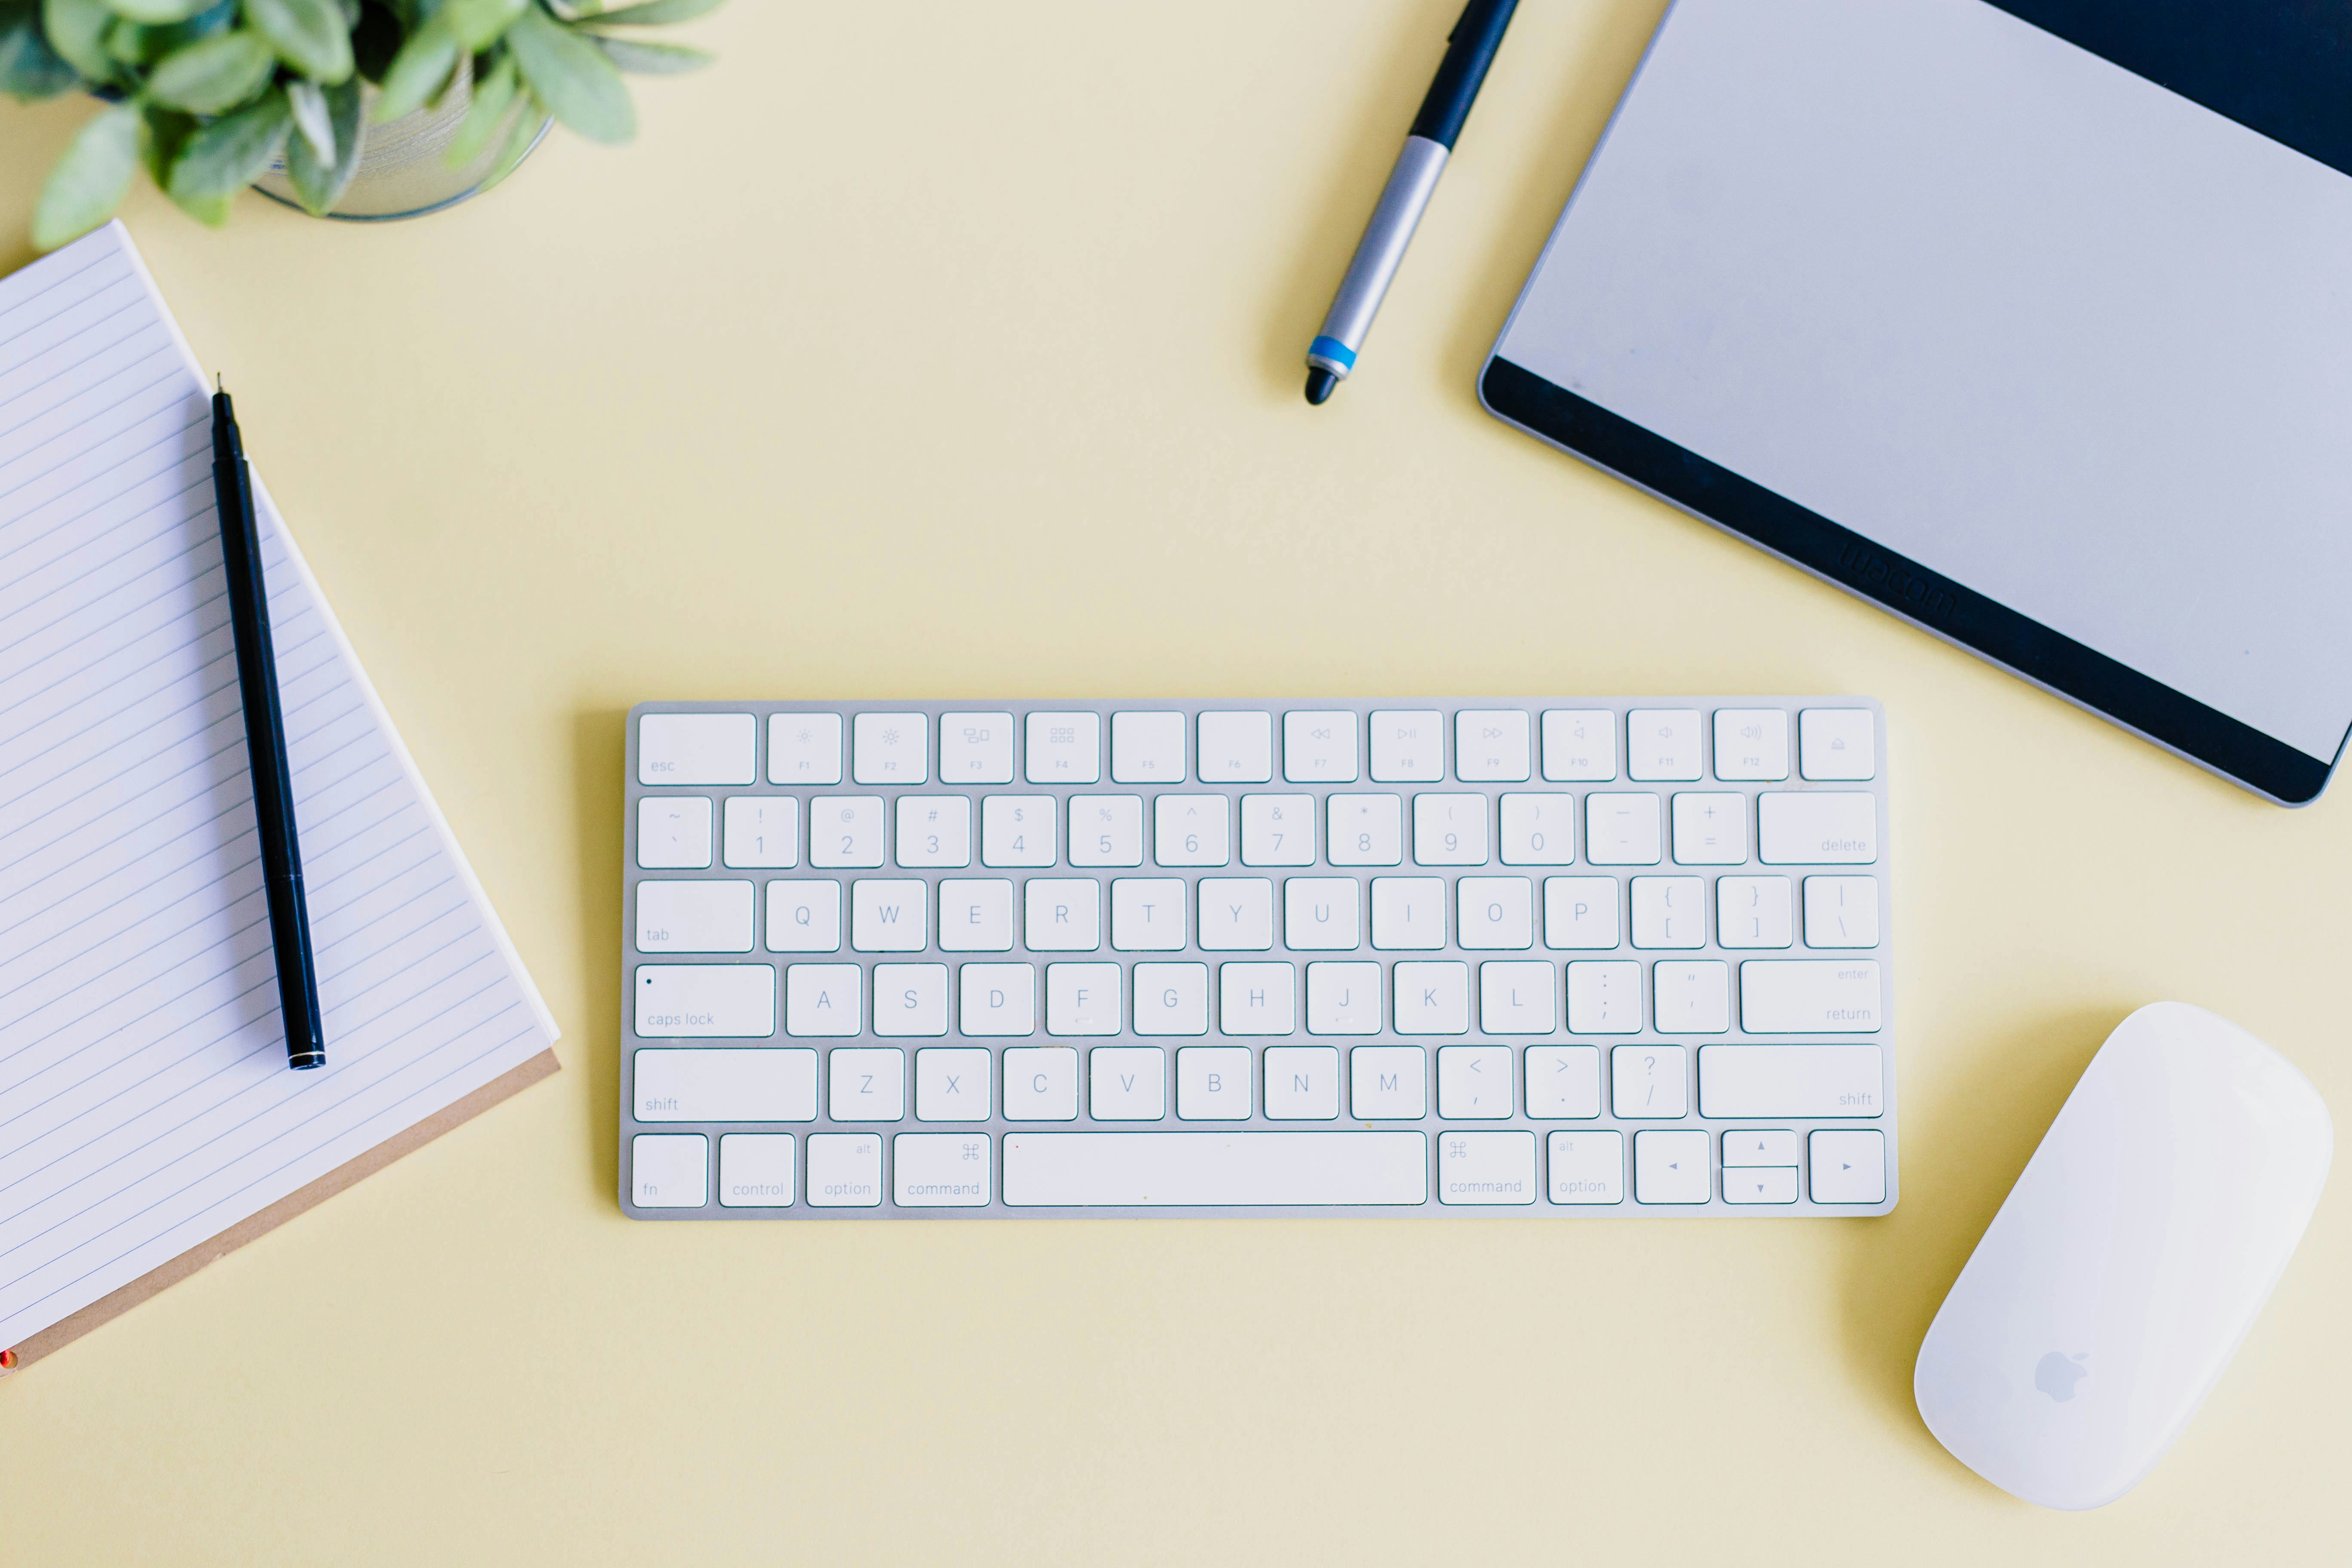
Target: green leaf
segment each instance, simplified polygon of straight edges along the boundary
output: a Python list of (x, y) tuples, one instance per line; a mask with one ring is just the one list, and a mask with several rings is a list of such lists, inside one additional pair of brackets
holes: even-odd
[(121, 202), (137, 165), (142, 118), (137, 104), (128, 103), (110, 109), (89, 123), (77, 136), (48, 177), (36, 206), (31, 235), (36, 247), (42, 251), (52, 250), (101, 225)]
[(50, 47), (40, 27), (37, 7), (29, 4), (0, 13), (0, 90), (25, 101), (53, 97), (76, 85), (79, 76), (76, 68)]
[(202, 115), (221, 114), (250, 100), (267, 85), (275, 70), (276, 58), (268, 42), (257, 33), (240, 30), (188, 45), (162, 60), (148, 79), (147, 94), (157, 101)]
[(468, 52), (479, 53), (504, 35), (530, 0), (445, 0), (440, 15)]
[(194, 117), (151, 103), (144, 105), (145, 135), (142, 138), (142, 155), (150, 174), (159, 189), (167, 185), (171, 165), (198, 123)]
[(634, 107), (617, 69), (589, 38), (558, 23), (535, 5), (525, 10), (507, 35), (508, 44), (534, 94), (565, 126), (595, 142), (620, 142), (632, 139), (635, 129)]
[(116, 75), (116, 64), (103, 42), (113, 16), (101, 0), (45, 0), (41, 15), (48, 41), (58, 53), (73, 64), (83, 79), (95, 84), (109, 81)]
[(698, 18), (716, 10), (724, 0), (646, 0), (642, 4), (628, 6), (617, 11), (589, 13), (581, 19), (599, 26), (613, 25), (657, 25), (679, 23)]
[(335, 142), (331, 120), (323, 90), (316, 82), (307, 79), (289, 80), (285, 87), (297, 136), (315, 152), (320, 162), (331, 165), (335, 160)]
[(365, 133), (359, 81), (352, 79), (326, 89), (323, 95), (330, 118), (331, 141), (337, 155), (330, 162), (320, 159), (307, 135), (290, 139), (286, 151), (289, 179), (307, 210), (319, 216), (331, 210), (349, 186), (362, 153)]
[(589, 34), (601, 50), (620, 70), (643, 74), (677, 74), (695, 70), (712, 63), (713, 57), (706, 51), (676, 44), (643, 42)]
[(116, 15), (135, 23), (147, 26), (161, 26), (183, 21), (207, 8), (214, 0), (108, 0), (109, 6)]
[(477, 189), (477, 194), (490, 190), (509, 177), (533, 148), (551, 110), (534, 96), (527, 92), (522, 95), (507, 143)]
[(386, 122), (415, 111), (438, 94), (453, 72), (462, 51), (454, 34), (436, 18), (409, 36), (386, 70), (373, 116), (377, 123)]
[(520, 85), (519, 70), (511, 56), (501, 50), (495, 65), (475, 81), (470, 106), (446, 153), (446, 161), (452, 166), (461, 166), (479, 156), (491, 143), (513, 103)]
[(166, 190), (174, 201), (203, 217), (209, 204), (218, 202), (220, 216), (225, 219), (227, 199), (261, 174), (284, 146), (292, 126), (291, 110), (284, 92), (273, 90), (257, 101), (223, 118), (204, 124), (189, 137), (172, 166)]
[(338, 83), (352, 74), (353, 61), (350, 28), (334, 0), (245, 0), (245, 11), (253, 26), (274, 47), (278, 56), (293, 68), (324, 84)]

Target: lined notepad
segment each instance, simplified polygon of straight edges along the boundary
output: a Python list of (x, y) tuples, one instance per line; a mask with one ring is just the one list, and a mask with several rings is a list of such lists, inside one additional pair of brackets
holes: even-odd
[[(279, 1019), (210, 468), (208, 384), (119, 223), (0, 281), (0, 1347), (18, 1344), (415, 1127), (542, 1052), (558, 1032), (267, 495), (258, 496), (259, 523), (330, 1064), (317, 1072), (289, 1070)], [(265, 461), (267, 432), (247, 431)]]

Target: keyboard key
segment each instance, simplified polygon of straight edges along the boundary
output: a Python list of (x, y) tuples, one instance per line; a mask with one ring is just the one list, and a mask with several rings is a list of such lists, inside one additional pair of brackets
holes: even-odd
[(1608, 710), (1556, 710), (1544, 711), (1541, 721), (1542, 776), (1549, 782), (1608, 782), (1617, 778), (1616, 715)]
[(1633, 1034), (1641, 1031), (1641, 963), (1628, 961), (1579, 961), (1567, 964), (1568, 1029), (1570, 1034)]
[(1263, 1103), (1266, 1119), (1276, 1121), (1332, 1121), (1339, 1115), (1339, 1052), (1335, 1047), (1276, 1047), (1264, 1052), (1265, 1088)]
[(1070, 864), (1080, 868), (1139, 867), (1143, 860), (1143, 804), (1140, 795), (1088, 795), (1070, 796)]
[(991, 1200), (991, 1140), (983, 1131), (967, 1133), (899, 1133), (891, 1141), (895, 1199), (899, 1205), (908, 1207), (985, 1206)]
[(1120, 1033), (1124, 1016), (1122, 1003), (1122, 966), (1115, 963), (1061, 963), (1046, 966), (1046, 1033), (1062, 1037), (1114, 1036)]
[(1717, 942), (1725, 948), (1751, 949), (1787, 948), (1792, 943), (1791, 890), (1789, 879), (1781, 877), (1724, 877), (1717, 880)]
[(964, 795), (905, 795), (897, 801), (897, 864), (905, 868), (965, 868), (971, 864), (971, 800)]
[(1458, 962), (1401, 962), (1393, 966), (1394, 1002), (1393, 1014), (1397, 1033), (1410, 1035), (1461, 1035), (1469, 1032), (1468, 965)]
[(1698, 948), (1706, 945), (1706, 885), (1703, 879), (1677, 877), (1639, 877), (1632, 879), (1631, 890), (1633, 946), (1644, 949)]
[(634, 1033), (642, 1038), (762, 1037), (774, 1035), (777, 980), (774, 966), (764, 964), (640, 964), (634, 974)]
[(1713, 1196), (1707, 1132), (1695, 1130), (1646, 1130), (1636, 1133), (1634, 1141), (1635, 1201), (1649, 1205), (1704, 1205)]
[(1684, 962), (1659, 960), (1654, 966), (1653, 1025), (1661, 1034), (1723, 1034), (1730, 1028), (1729, 978), (1728, 964), (1716, 960)]
[(949, 1031), (949, 975), (946, 964), (880, 963), (873, 968), (875, 1035), (888, 1037), (939, 1037)]
[(1533, 882), (1526, 878), (1463, 877), (1456, 885), (1459, 946), (1471, 951), (1525, 950), (1533, 945)]
[(1243, 864), (1252, 866), (1310, 866), (1315, 863), (1314, 800), (1310, 795), (1245, 795), (1241, 802)]
[(1425, 866), (1471, 866), (1486, 864), (1490, 858), (1488, 840), (1488, 801), (1484, 795), (1423, 793), (1413, 796), (1413, 851), (1416, 863)]
[(1198, 777), (1203, 784), (1265, 783), (1272, 780), (1272, 718), (1268, 712), (1202, 712), (1198, 718)]
[(638, 783), (650, 786), (693, 784), (749, 784), (754, 781), (757, 722), (753, 715), (730, 713), (646, 713), (638, 720)]
[(1009, 1132), (1003, 1139), (1003, 1201), (1011, 1207), (1068, 1207), (1416, 1205), (1428, 1202), (1427, 1142), (1419, 1131), (1230, 1131), (1210, 1132)]
[(719, 1139), (719, 1203), (727, 1207), (789, 1207), (793, 1204), (795, 1190), (795, 1139), (791, 1133), (771, 1134), (730, 1134)]
[(1134, 1032), (1139, 1036), (1204, 1036), (1208, 1031), (1208, 972), (1206, 964), (1196, 963), (1138, 963), (1134, 967)]
[(928, 884), (919, 879), (860, 879), (852, 884), (852, 948), (859, 952), (920, 952), (929, 945)]
[(726, 803), (724, 816), (724, 859), (730, 868), (792, 868), (799, 860), (799, 800), (790, 796), (730, 796)]
[(827, 1064), (830, 1081), (828, 1116), (835, 1122), (898, 1121), (905, 1117), (904, 1051), (898, 1047), (835, 1047)]
[(1003, 1051), (1004, 1119), (1009, 1121), (1067, 1121), (1077, 1117), (1078, 1051), (1069, 1047), (1014, 1047)]
[[(940, 947), (946, 952), (1008, 952), (1013, 946), (1013, 885), (1011, 880), (993, 879), (943, 879), (938, 884), (940, 907)], [(785, 884), (771, 883), (772, 889)]]
[(817, 1110), (817, 1053), (812, 1048), (732, 1047), (711, 1049), (639, 1048), (634, 1055), (634, 1115), (638, 1121), (740, 1122), (795, 1122), (814, 1121)]
[(1284, 714), (1284, 777), (1290, 783), (1349, 783), (1359, 779), (1358, 718), (1351, 710), (1293, 711)]
[(1328, 862), (1335, 867), (1400, 866), (1402, 857), (1402, 797), (1394, 795), (1333, 795), (1327, 797)]
[(1322, 962), (1307, 964), (1307, 1032), (1316, 1035), (1377, 1035), (1381, 1030), (1382, 979), (1381, 964), (1370, 962)]
[(985, 1121), (990, 1117), (992, 1055), (985, 1047), (943, 1047), (924, 1048), (916, 1053), (916, 1117), (922, 1121)]
[(1558, 866), (1572, 863), (1574, 798), (1566, 793), (1544, 794), (1511, 793), (1499, 797), (1500, 859), (1507, 865)]
[(632, 1202), (640, 1208), (700, 1208), (708, 1203), (709, 1172), (708, 1138), (700, 1134), (637, 1134), (631, 1139)]
[(1154, 797), (1154, 859), (1161, 867), (1221, 867), (1230, 863), (1228, 797), (1222, 795), (1162, 795)]
[(1205, 951), (1268, 951), (1274, 946), (1273, 883), (1267, 879), (1202, 879), (1199, 884), (1199, 945)]
[(1121, 951), (1180, 951), (1187, 945), (1186, 922), (1187, 887), (1181, 879), (1148, 879), (1122, 878), (1112, 881), (1112, 947)]
[(1660, 862), (1660, 798), (1654, 794), (1594, 793), (1586, 795), (1586, 858), (1591, 865), (1652, 865)]
[(1287, 962), (1262, 963), (1233, 962), (1219, 965), (1220, 1001), (1219, 1031), (1229, 1036), (1283, 1036), (1296, 1032), (1296, 971)]
[(838, 713), (777, 713), (770, 716), (768, 776), (770, 784), (800, 786), (837, 785), (842, 783), (843, 721)]
[(1033, 712), (1027, 716), (1025, 744), (1025, 779), (1033, 784), (1093, 784), (1101, 781), (1101, 716), (1085, 711), (1062, 712)]
[(1885, 1111), (1880, 1047), (1869, 1045), (1729, 1045), (1703, 1047), (1700, 1052), (1700, 1114), (1711, 1118), (1875, 1118)]
[(807, 1203), (814, 1207), (877, 1207), (881, 1201), (882, 1137), (872, 1133), (814, 1133), (807, 1135)]
[(1623, 1202), (1623, 1166), (1622, 1134), (1612, 1131), (1554, 1131), (1548, 1135), (1547, 1151), (1549, 1171), (1549, 1198), (1555, 1205), (1614, 1205)]
[(635, 944), (644, 952), (749, 952), (752, 945), (754, 906), (753, 884), (747, 880), (690, 881), (677, 880), (646, 880), (637, 884)]
[(767, 883), (767, 950), (781, 952), (827, 952), (839, 951), (842, 940), (842, 884), (833, 880), (790, 880), (780, 879)]
[(1426, 1059), (1424, 1047), (1414, 1046), (1370, 1046), (1355, 1047), (1350, 1053), (1350, 1113), (1358, 1120), (1420, 1120), (1427, 1114)]
[(1750, 1034), (1865, 1033), (1879, 1029), (1883, 1018), (1879, 964), (1868, 960), (1749, 961), (1740, 963), (1742, 1030)]
[(1639, 1045), (1615, 1047), (1611, 1053), (1612, 1113), (1621, 1120), (1675, 1120), (1689, 1115), (1686, 1050), (1679, 1046)]
[(1885, 1202), (1886, 1180), (1883, 1134), (1876, 1131), (1827, 1130), (1810, 1134), (1811, 1194), (1816, 1204), (1874, 1205)]
[(1789, 777), (1789, 723), (1787, 711), (1776, 709), (1726, 709), (1717, 710), (1714, 716), (1715, 773), (1720, 780), (1776, 781)]
[(1557, 1028), (1559, 1010), (1556, 973), (1549, 961), (1489, 961), (1479, 965), (1481, 999), (1480, 1027), (1486, 1034), (1512, 1036), (1552, 1034)]
[(1056, 863), (1055, 799), (1047, 795), (991, 795), (983, 797), (982, 812), (982, 864), (997, 868), (1051, 868)]
[(708, 796), (649, 796), (639, 799), (636, 862), (641, 868), (658, 869), (705, 868), (711, 865), (712, 805)]
[(1024, 884), (1024, 946), (1034, 952), (1092, 952), (1101, 946), (1101, 884), (1094, 879), (1058, 879), (1031, 878)]
[(1692, 710), (1635, 710), (1627, 714), (1627, 776), (1636, 781), (1695, 781), (1703, 776), (1700, 713)]
[(1877, 859), (1875, 799), (1867, 794), (1768, 792), (1758, 796), (1759, 858), (1769, 864), (1868, 864)]
[(1187, 1047), (1177, 1051), (1178, 1118), (1188, 1121), (1247, 1121), (1251, 1114), (1252, 1053), (1246, 1047)]
[(1455, 776), (1463, 782), (1519, 782), (1530, 778), (1530, 730), (1528, 714), (1522, 710), (1465, 710), (1456, 714)]
[(1166, 1051), (1160, 1047), (1102, 1047), (1089, 1052), (1089, 1114), (1096, 1121), (1159, 1121), (1166, 1116)]
[(1444, 881), (1434, 878), (1374, 878), (1371, 884), (1372, 946), (1381, 950), (1439, 950), (1446, 946)]
[(1591, 1120), (1601, 1115), (1600, 1072), (1600, 1048), (1588, 1046), (1531, 1046), (1526, 1052), (1526, 1114), (1532, 1120)]
[(1186, 779), (1185, 747), (1187, 715), (1173, 711), (1120, 711), (1112, 715), (1112, 777), (1118, 783), (1167, 784), (1181, 784)]
[(1445, 776), (1444, 752), (1444, 715), (1433, 710), (1375, 710), (1370, 718), (1370, 777), (1377, 782), (1442, 782)]
[(1285, 924), (1284, 942), (1289, 948), (1307, 951), (1352, 951), (1360, 945), (1360, 885), (1354, 878), (1289, 878), (1284, 883)]
[(1615, 949), (1621, 942), (1618, 883), (1614, 878), (1592, 877), (1545, 879), (1545, 946), (1557, 950)]
[(961, 1034), (975, 1037), (1030, 1036), (1035, 1032), (1035, 976), (1034, 965), (1024, 963), (968, 963), (962, 965), (959, 976), (960, 994), (959, 1022)]
[(1800, 714), (1800, 768), (1804, 778), (1815, 781), (1864, 781), (1875, 777), (1875, 714), (1867, 709), (1807, 709)]
[(1516, 1205), (1534, 1204), (1537, 1191), (1534, 1134), (1528, 1131), (1468, 1132), (1448, 1130), (1439, 1137), (1440, 1157), (1439, 1198), (1448, 1205)]
[(1793, 1167), (1727, 1169), (1723, 1173), (1723, 1193), (1726, 1203), (1737, 1205), (1793, 1205), (1798, 1199), (1798, 1171)]
[(919, 712), (856, 714), (852, 724), (853, 781), (865, 785), (916, 785), (929, 782), (927, 716)]
[(1438, 1049), (1439, 1116), (1450, 1120), (1500, 1120), (1511, 1115), (1513, 1101), (1513, 1052), (1509, 1047), (1492, 1045), (1447, 1046)]
[[(1748, 1130), (1727, 1131), (1722, 1135), (1722, 1163), (1727, 1167), (1796, 1166), (1799, 1162), (1799, 1139), (1792, 1130)], [(1704, 1051), (1702, 1057), (1703, 1084), (1706, 1067)]]
[(1003, 784), (1011, 783), (1014, 775), (1013, 749), (1014, 720), (1010, 712), (944, 713), (940, 719), (939, 780), (944, 784)]
[(1739, 865), (1748, 858), (1745, 796), (1737, 794), (1685, 792), (1673, 795), (1672, 805), (1674, 859), (1682, 865)]
[(839, 964), (791, 964), (785, 968), (786, 1034), (800, 1037), (855, 1037), (862, 1031), (862, 968), (855, 963)]
[(830, 795), (811, 796), (809, 862), (813, 867), (869, 868), (884, 865), (885, 814), (881, 796)]
[(1875, 878), (1866, 877), (1808, 877), (1804, 882), (1806, 944), (1815, 948), (1873, 948), (1880, 944), (1878, 888)]

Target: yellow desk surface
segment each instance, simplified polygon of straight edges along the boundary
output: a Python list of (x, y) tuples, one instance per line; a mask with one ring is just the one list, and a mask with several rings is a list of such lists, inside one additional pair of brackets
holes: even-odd
[[(2261, 803), (1501, 426), (1476, 406), (1474, 374), (1662, 8), (1659, 0), (1538, 0), (1524, 7), (1355, 378), (1322, 410), (1300, 400), (1301, 358), (1457, 11), (1456, 0), (825, 7), (744, 0), (694, 30), (723, 60), (701, 78), (640, 81), (641, 141), (613, 152), (558, 133), (504, 190), (439, 217), (383, 227), (317, 224), (251, 197), (214, 234), (142, 190), (125, 215), (197, 352), (234, 387), (251, 450), (562, 1026), (562, 1073), (0, 1385), (0, 1559), (11, 1563), (2298, 1563), (2344, 1560), (2352, 1204), (2336, 1193), (2206, 1410), (2137, 1494), (2086, 1517), (2042, 1512), (1990, 1489), (1939, 1449), (1910, 1402), (1911, 1358), (1936, 1305), (2093, 1049), (2130, 1007), (2178, 996), (2238, 1019), (2352, 1108), (2345, 983), (2352, 802), (2292, 813)], [(1892, 1217), (1794, 1223), (1286, 1221), (686, 1226), (626, 1221), (614, 1197), (623, 711), (645, 698), (1717, 691), (1870, 691), (1889, 713), (1905, 1172)], [(88, 107), (0, 108), (0, 265), (19, 265), (37, 182)]]

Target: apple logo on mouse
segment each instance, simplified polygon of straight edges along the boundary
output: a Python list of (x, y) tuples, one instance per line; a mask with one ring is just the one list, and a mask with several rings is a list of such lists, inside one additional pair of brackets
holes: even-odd
[(2087, 1357), (2081, 1354), (2071, 1358), (2063, 1352), (2053, 1350), (2043, 1356), (2035, 1367), (2034, 1386), (2057, 1403), (2069, 1402), (2074, 1397), (2079, 1381), (2088, 1375), (2088, 1368), (2080, 1363)]

